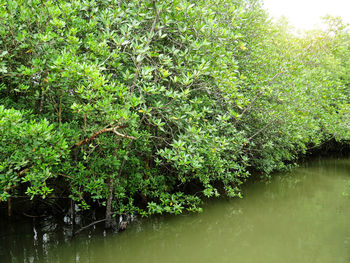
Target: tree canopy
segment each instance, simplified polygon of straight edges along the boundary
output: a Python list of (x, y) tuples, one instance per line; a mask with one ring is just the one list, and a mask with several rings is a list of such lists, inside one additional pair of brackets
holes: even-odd
[(348, 29), (339, 18), (326, 17), (327, 30), (311, 31), (301, 36), (292, 35), (285, 20), (273, 24), (258, 0), (202, 0), (198, 1), (182, 0), (163, 1), (149, 0), (136, 1), (102, 0), (0, 0), (0, 200), (25, 194), (30, 197), (68, 196), (85, 209), (93, 206), (106, 206), (107, 213), (149, 215), (159, 213), (179, 214), (185, 211), (200, 211), (201, 198), (222, 195), (241, 197), (241, 186), (254, 170), (265, 176), (291, 167), (300, 155), (331, 140), (349, 145), (350, 137), (349, 88), (350, 82), (350, 39)]

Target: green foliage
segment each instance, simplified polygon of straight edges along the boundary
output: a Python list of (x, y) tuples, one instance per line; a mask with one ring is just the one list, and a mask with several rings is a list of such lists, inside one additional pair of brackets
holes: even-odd
[(60, 169), (60, 163), (67, 155), (67, 144), (62, 135), (54, 130), (54, 126), (49, 124), (47, 120), (44, 119), (39, 122), (32, 121), (26, 122), (25, 115), (18, 111), (11, 109), (5, 109), (0, 104), (0, 135), (1, 139), (0, 144), (0, 190), (1, 194), (0, 198), (3, 200), (10, 196), (11, 191), (21, 184), (27, 185), (25, 193), (30, 196), (40, 195), (44, 198), (52, 192), (54, 186), (51, 187), (47, 182), (59, 175)]
[[(84, 209), (94, 205), (106, 206), (111, 196), (115, 213), (138, 213), (145, 216), (157, 213), (169, 213), (178, 214), (184, 211), (200, 211), (200, 198), (224, 195), (242, 197), (240, 187), (248, 177), (251, 167), (269, 176), (274, 171), (288, 169), (298, 156), (332, 138), (348, 143), (350, 137), (349, 126), (349, 35), (341, 22), (335, 18), (328, 18), (329, 30), (309, 33), (302, 37), (296, 37), (289, 33), (287, 23), (272, 24), (257, 0), (193, 1), (180, 0), (166, 1), (64, 0), (46, 1), (0, 0), (0, 105), (0, 136), (0, 186), (2, 200), (23, 192), (32, 197), (66, 193)], [(54, 188), (60, 179), (65, 181), (64, 191)]]

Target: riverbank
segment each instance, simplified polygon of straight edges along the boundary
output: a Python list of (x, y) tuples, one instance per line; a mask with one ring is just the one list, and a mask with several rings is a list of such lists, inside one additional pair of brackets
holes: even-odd
[(350, 162), (348, 158), (344, 159), (335, 158), (329, 159), (317, 158), (288, 173), (277, 174), (268, 182), (256, 182), (244, 188), (245, 197), (241, 199), (213, 199), (205, 204), (203, 213), (198, 214), (192, 213), (180, 216), (158, 216), (145, 219), (138, 219), (132, 222), (128, 231), (106, 235), (103, 225), (98, 225), (83, 232), (75, 238), (71, 240), (71, 227), (51, 217), (43, 219), (29, 219), (19, 222), (0, 221), (0, 254), (5, 263), (29, 262), (50, 263), (84, 262), (84, 263), (109, 262), (190, 262), (200, 261), (205, 262), (257, 262), (266, 263), (291, 262), (307, 263), (316, 261), (320, 263), (346, 263), (349, 259), (348, 254), (350, 243), (350, 199), (342, 194), (348, 190)]
[[(104, 210), (99, 207), (93, 208), (87, 211), (83, 211), (75, 204), (75, 214), (72, 213), (72, 201), (68, 198), (48, 198), (44, 200), (40, 198), (35, 198), (31, 201), (29, 197), (25, 196), (11, 199), (10, 203), (0, 203), (0, 216), (6, 224), (22, 222), (31, 222), (34, 220), (39, 223), (48, 221), (60, 224), (64, 223), (67, 233), (69, 232), (72, 238), (76, 234), (86, 230), (90, 231), (98, 225), (98, 229), (103, 229), (105, 217)], [(350, 155), (350, 145), (339, 143), (335, 141), (331, 141), (328, 143), (323, 144), (322, 148), (314, 149), (298, 159), (298, 165), (290, 170), (300, 169), (298, 167), (305, 167), (310, 163), (316, 163), (325, 158), (340, 159), (348, 158)], [(276, 175), (267, 177), (263, 174), (259, 174), (252, 168), (251, 175), (242, 187), (244, 198), (247, 196), (244, 189), (260, 182), (267, 182), (273, 179)], [(135, 215), (136, 217), (128, 215), (118, 215), (113, 223), (114, 227), (113, 231), (125, 230), (127, 224), (131, 223), (133, 219), (141, 215)], [(205, 203), (210, 202), (210, 198), (205, 200)], [(123, 227), (120, 223), (125, 224)]]

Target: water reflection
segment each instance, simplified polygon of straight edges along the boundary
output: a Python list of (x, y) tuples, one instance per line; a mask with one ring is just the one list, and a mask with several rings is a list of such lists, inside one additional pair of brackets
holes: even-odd
[(268, 183), (256, 183), (247, 187), (244, 200), (216, 200), (208, 203), (202, 214), (192, 214), (184, 216), (154, 218), (150, 220), (137, 220), (132, 223), (126, 232), (106, 236), (104, 229), (96, 228), (84, 232), (71, 241), (71, 228), (52, 218), (24, 222), (20, 224), (1, 223), (0, 252), (1, 262), (11, 263), (24, 262), (56, 263), (81, 262), (87, 263), (104, 262), (206, 262), (275, 263), (286, 262), (348, 263), (350, 259), (350, 198), (342, 195), (347, 189), (350, 171), (350, 160), (320, 160), (302, 168), (294, 170), (291, 174), (278, 176)]

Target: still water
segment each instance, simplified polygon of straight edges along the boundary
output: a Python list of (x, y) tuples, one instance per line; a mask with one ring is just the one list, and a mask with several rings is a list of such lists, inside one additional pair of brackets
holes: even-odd
[(83, 263), (156, 262), (227, 262), (252, 263), (350, 263), (350, 197), (346, 197), (343, 193), (348, 191), (348, 183), (350, 179), (350, 160), (336, 159), (314, 161), (287, 174), (282, 174), (273, 178), (270, 182), (257, 182), (246, 187), (244, 199), (238, 200), (215, 200), (206, 204), (203, 213), (182, 216), (164, 217), (133, 221), (126, 231), (105, 236), (103, 230), (97, 228), (83, 232), (74, 239), (70, 239), (70, 227), (51, 219), (24, 222), (13, 224), (1, 222), (0, 235), (0, 263), (66, 263), (75, 262)]

